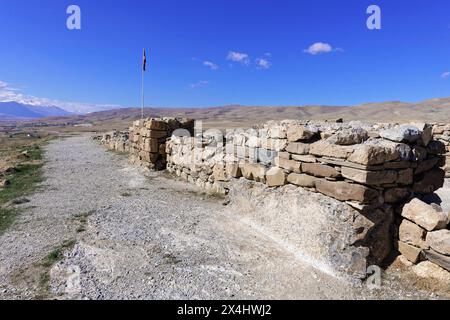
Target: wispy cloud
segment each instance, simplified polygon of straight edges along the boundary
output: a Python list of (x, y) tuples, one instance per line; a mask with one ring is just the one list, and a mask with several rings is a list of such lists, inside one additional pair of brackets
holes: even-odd
[(61, 101), (53, 99), (45, 98), (41, 98), (26, 94), (22, 92), (22, 90), (4, 81), (0, 81), (0, 102), (15, 102), (29, 105), (40, 106), (51, 106), (58, 107), (65, 110), (69, 112), (78, 113), (88, 113), (98, 111), (120, 108), (122, 106), (111, 104), (94, 104), (90, 103), (70, 102)]
[(204, 61), (203, 64), (204, 66), (208, 67), (212, 70), (216, 70), (220, 67), (218, 65), (210, 61)]
[(267, 59), (261, 58), (257, 58), (259, 59), (256, 59), (257, 68), (265, 70), (270, 68), (271, 66), (271, 62)]
[(208, 81), (202, 80), (200, 81), (199, 81), (195, 83), (190, 84), (190, 87), (191, 89), (200, 88), (207, 86), (209, 83)]
[(444, 79), (448, 79), (450, 76), (450, 72), (445, 72), (441, 74), (441, 78)]
[(343, 51), (343, 49), (339, 48), (333, 48), (331, 44), (320, 42), (316, 42), (308, 47), (308, 48), (304, 50), (304, 52), (309, 54), (314, 55), (325, 53), (330, 53), (334, 51)]
[(233, 51), (229, 51), (227, 58), (227, 60), (240, 63), (244, 65), (249, 65), (250, 61), (249, 55), (245, 53), (242, 53)]

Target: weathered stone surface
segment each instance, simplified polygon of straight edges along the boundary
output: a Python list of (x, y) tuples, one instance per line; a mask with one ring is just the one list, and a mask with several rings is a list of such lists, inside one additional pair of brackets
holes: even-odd
[(317, 162), (317, 158), (311, 155), (302, 155), (292, 154), (292, 159), (297, 161), (309, 163), (313, 163)]
[(418, 176), (417, 181), (413, 186), (413, 191), (417, 193), (431, 193), (439, 189), (444, 186), (445, 172), (441, 169), (434, 169), (424, 173)]
[(347, 129), (339, 131), (335, 134), (328, 138), (328, 142), (339, 145), (352, 145), (361, 143), (365, 141), (369, 138), (368, 133), (367, 131), (362, 128), (350, 128), (352, 129)]
[(258, 164), (244, 163), (240, 165), (243, 177), (250, 180), (254, 180), (258, 182), (265, 182), (265, 175), (267, 170), (265, 166)]
[(282, 169), (275, 167), (270, 168), (266, 173), (266, 177), (267, 185), (270, 187), (275, 187), (284, 185), (286, 181), (286, 176)]
[(284, 139), (286, 138), (286, 129), (280, 126), (273, 126), (275, 127), (270, 127), (268, 131), (268, 136), (269, 138)]
[(448, 271), (450, 271), (450, 256), (447, 256), (440, 254), (432, 249), (428, 250), (424, 250), (425, 257), (430, 261), (440, 266)]
[(432, 249), (437, 252), (444, 255), (450, 256), (450, 230), (444, 229), (442, 230), (435, 231), (431, 232), (428, 232), (426, 239), (427, 242)]
[(354, 169), (355, 168), (342, 167), (341, 172), (342, 176), (348, 179), (365, 184), (371, 185), (375, 185), (388, 184), (393, 183), (397, 181), (398, 175), (397, 171), (392, 170), (378, 171), (369, 171)]
[(445, 154), (446, 152), (446, 147), (443, 142), (435, 140), (432, 141), (431, 140), (427, 146), (427, 152), (430, 154), (434, 155), (438, 155)]
[(166, 131), (168, 128), (167, 122), (156, 120), (151, 119), (146, 121), (146, 128), (150, 130)]
[(428, 159), (419, 163), (414, 173), (417, 175), (430, 170), (438, 166), (438, 165), (442, 160), (442, 158), (440, 157), (433, 157), (435, 158)]
[(314, 131), (302, 125), (297, 125), (291, 124), (290, 126), (289, 124), (286, 134), (287, 134), (287, 138), (289, 142), (294, 142), (302, 140), (307, 140), (312, 138), (317, 132)]
[(153, 153), (157, 153), (159, 150), (159, 144), (157, 139), (146, 138), (144, 141), (144, 144), (143, 149), (146, 151)]
[(416, 247), (405, 243), (401, 241), (398, 241), (398, 251), (406, 258), (413, 263), (416, 264), (419, 260), (422, 249)]
[(350, 201), (354, 200), (364, 204), (371, 203), (378, 201), (379, 194), (376, 190), (368, 188), (362, 185), (349, 183), (340, 181), (336, 182), (329, 181), (322, 179), (316, 179), (316, 189), (320, 192), (324, 194), (339, 200), (344, 201)]
[(310, 144), (310, 154), (318, 156), (325, 156), (329, 157), (346, 159), (353, 151), (353, 147), (349, 146), (341, 146), (329, 143), (329, 142), (324, 141), (320, 140), (320, 141)]
[(407, 219), (410, 220), (429, 231), (431, 231), (445, 228), (447, 223), (447, 216), (445, 213), (437, 211), (433, 206), (429, 205), (422, 201), (416, 198), (415, 198), (404, 206), (402, 212), (402, 216)]
[(337, 178), (341, 176), (341, 175), (334, 167), (317, 163), (303, 163), (302, 166), (302, 171), (306, 173), (310, 174), (316, 177), (326, 177)]
[(397, 142), (401, 142), (406, 141), (411, 143), (416, 141), (421, 137), (422, 131), (417, 128), (417, 127), (410, 125), (400, 125), (400, 126), (393, 128), (379, 131), (379, 135), (382, 137), (389, 140)]
[(429, 247), (425, 240), (426, 234), (426, 230), (422, 228), (416, 224), (406, 219), (404, 219), (401, 224), (399, 228), (399, 239), (403, 242), (414, 246), (423, 249), (428, 249)]
[(285, 150), (287, 144), (287, 140), (285, 139), (261, 139), (261, 146), (262, 148), (276, 151), (281, 151)]
[(316, 178), (306, 174), (302, 174), (292, 173), (288, 175), (287, 180), (290, 183), (301, 187), (305, 187), (314, 188), (315, 184)]
[(400, 170), (398, 173), (397, 183), (403, 185), (411, 185), (413, 182), (413, 169), (409, 168), (408, 169)]
[(271, 150), (260, 148), (259, 149), (258, 147), (257, 152), (258, 161), (265, 165), (270, 165), (275, 164), (275, 159), (277, 158), (278, 154), (278, 152)]
[(277, 158), (275, 162), (276, 162), (277, 166), (278, 166), (288, 171), (297, 173), (301, 173), (302, 171), (302, 165), (300, 162), (293, 160), (289, 160), (281, 158)]
[(305, 143), (297, 142), (291, 142), (286, 146), (285, 150), (290, 153), (301, 155), (306, 155), (309, 153), (310, 145)]
[(281, 151), (282, 152), (278, 152), (277, 154), (279, 158), (287, 159), (289, 160), (291, 156), (289, 152), (285, 152)]
[(386, 162), (398, 160), (401, 156), (400, 151), (395, 148), (395, 145), (385, 142), (381, 141), (377, 141), (370, 144), (356, 145), (354, 153), (348, 158), (348, 162), (349, 161), (365, 165), (373, 165), (382, 164)]
[(422, 278), (432, 278), (437, 280), (441, 282), (450, 284), (450, 274), (449, 272), (438, 265), (429, 261), (424, 261), (412, 267), (413, 272), (419, 277)]

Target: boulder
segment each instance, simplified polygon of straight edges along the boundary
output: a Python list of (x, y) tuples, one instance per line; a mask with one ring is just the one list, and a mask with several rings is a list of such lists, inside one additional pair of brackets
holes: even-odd
[(290, 126), (289, 124), (286, 134), (287, 134), (287, 138), (289, 142), (294, 142), (304, 140), (308, 140), (312, 138), (312, 137), (318, 132), (310, 128), (303, 126), (304, 125), (291, 124)]
[(317, 158), (311, 155), (302, 155), (292, 154), (292, 159), (295, 160), (302, 162), (313, 163), (317, 162)]
[(303, 163), (302, 166), (302, 171), (316, 177), (324, 177), (337, 178), (341, 176), (341, 175), (334, 167), (317, 163)]
[(384, 141), (374, 140), (370, 143), (355, 146), (355, 150), (352, 155), (348, 159), (348, 161), (357, 163), (365, 165), (375, 165), (382, 164), (386, 162), (393, 161), (400, 159), (401, 153), (399, 149), (397, 149), (395, 144)]
[(450, 230), (444, 229), (436, 231), (430, 232), (429, 231), (426, 237), (427, 244), (435, 251), (441, 254), (448, 256), (450, 256)]
[(398, 177), (398, 172), (393, 170), (377, 171), (370, 171), (362, 170), (346, 167), (342, 167), (341, 172), (342, 176), (348, 179), (365, 184), (372, 185), (390, 184), (396, 182)]
[(365, 141), (369, 138), (368, 133), (365, 129), (361, 128), (352, 128), (350, 129), (346, 129), (339, 131), (335, 134), (328, 138), (327, 141), (333, 144), (342, 145), (350, 145), (359, 144)]
[(424, 228), (428, 231), (431, 231), (445, 228), (447, 224), (447, 218), (448, 218), (446, 214), (437, 210), (431, 206), (420, 200), (415, 198), (404, 206), (402, 212), (402, 216), (407, 219), (415, 223)]
[(396, 127), (388, 129), (382, 130), (378, 133), (381, 137), (389, 140), (397, 142), (401, 142), (405, 141), (411, 143), (416, 141), (421, 138), (422, 132), (419, 128), (411, 125), (401, 125)]
[(275, 162), (277, 166), (286, 170), (290, 172), (301, 173), (302, 171), (302, 165), (300, 162), (293, 160), (289, 160), (281, 158), (276, 158)]
[(357, 201), (360, 203), (365, 204), (377, 202), (379, 195), (377, 191), (369, 188), (362, 185), (349, 183), (341, 181), (334, 182), (323, 179), (317, 179), (315, 184), (318, 191), (326, 195), (342, 201)]
[(303, 174), (292, 173), (288, 175), (287, 180), (290, 183), (301, 187), (305, 187), (314, 188), (315, 184), (316, 178), (313, 177), (309, 175)]
[(273, 167), (267, 171), (266, 174), (266, 181), (268, 186), (271, 187), (275, 187), (284, 185), (286, 182), (286, 176), (283, 170), (277, 167)]
[(354, 149), (353, 147), (349, 146), (343, 146), (332, 144), (323, 140), (321, 140), (311, 144), (309, 153), (313, 155), (320, 156), (324, 156), (328, 157), (345, 159), (351, 155)]
[(291, 142), (286, 146), (285, 150), (290, 153), (301, 155), (306, 155), (309, 153), (310, 145), (305, 143), (297, 142)]
[(427, 249), (429, 248), (425, 240), (426, 234), (426, 230), (422, 228), (416, 224), (406, 219), (404, 219), (401, 224), (399, 228), (399, 239), (403, 242), (416, 247), (423, 249)]
[(407, 259), (411, 262), (415, 264), (419, 261), (421, 252), (422, 252), (422, 249), (416, 247), (405, 243), (401, 241), (398, 241), (398, 251)]
[(165, 131), (166, 131), (168, 127), (166, 122), (152, 119), (146, 121), (146, 128), (150, 130)]

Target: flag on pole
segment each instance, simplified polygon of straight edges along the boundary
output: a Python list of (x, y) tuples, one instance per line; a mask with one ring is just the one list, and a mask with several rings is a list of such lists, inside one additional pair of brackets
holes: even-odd
[(143, 71), (146, 71), (146, 64), (147, 62), (146, 57), (146, 53), (144, 48), (143, 53)]

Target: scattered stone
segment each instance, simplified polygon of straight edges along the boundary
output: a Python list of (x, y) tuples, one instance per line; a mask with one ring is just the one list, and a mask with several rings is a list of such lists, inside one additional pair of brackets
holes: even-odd
[(267, 184), (269, 187), (273, 187), (282, 186), (285, 184), (286, 180), (286, 176), (282, 169), (276, 167), (272, 167), (271, 169), (266, 172), (266, 176)]
[(418, 247), (422, 249), (428, 249), (429, 247), (425, 241), (426, 235), (426, 230), (422, 228), (414, 223), (406, 219), (404, 219), (401, 224), (399, 228), (399, 238), (402, 242)]
[(422, 249), (416, 247), (405, 243), (401, 241), (398, 241), (398, 251), (407, 259), (411, 262), (415, 264), (419, 261), (420, 255), (422, 251)]
[(428, 231), (431, 231), (445, 228), (447, 224), (447, 215), (442, 212), (437, 211), (433, 206), (429, 205), (422, 201), (416, 198), (415, 198), (404, 206), (402, 212), (402, 216), (407, 219), (414, 222)]
[(313, 177), (309, 175), (303, 174), (292, 173), (288, 175), (287, 180), (290, 183), (301, 187), (305, 187), (314, 188), (315, 184), (316, 178)]

